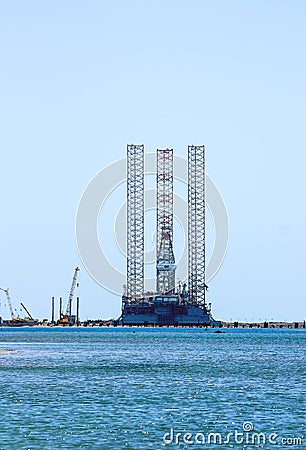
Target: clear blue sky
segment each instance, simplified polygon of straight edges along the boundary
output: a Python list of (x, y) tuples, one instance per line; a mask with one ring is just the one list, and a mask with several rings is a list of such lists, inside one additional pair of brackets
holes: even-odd
[[(218, 274), (210, 283), (210, 298), (216, 319), (232, 320), (299, 320), (306, 319), (305, 292), (306, 245), (305, 174), (305, 84), (306, 4), (303, 0), (211, 1), (77, 1), (2, 0), (0, 4), (1, 81), (0, 121), (1, 177), (0, 287), (10, 287), (12, 299), (16, 306), (21, 299), (36, 317), (50, 317), (50, 297), (63, 295), (66, 301), (74, 267), (81, 264), (75, 241), (74, 229), (76, 209), (82, 192), (92, 177), (105, 166), (125, 156), (127, 143), (145, 143), (147, 151), (153, 151), (158, 147), (173, 147), (178, 155), (184, 156), (188, 144), (207, 144), (207, 171), (219, 187), (227, 207), (230, 221), (230, 240), (227, 256)], [(80, 289), (82, 317), (114, 317), (120, 313), (120, 299), (108, 293), (95, 283), (81, 265)]]

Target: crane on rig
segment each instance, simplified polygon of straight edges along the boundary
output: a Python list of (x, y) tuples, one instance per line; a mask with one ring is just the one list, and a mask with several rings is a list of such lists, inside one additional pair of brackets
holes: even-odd
[(78, 285), (77, 280), (78, 273), (80, 269), (79, 270), (79, 266), (74, 269), (74, 273), (68, 299), (66, 310), (65, 314), (61, 314), (61, 316), (59, 322), (61, 324), (67, 324), (71, 325), (76, 322), (75, 321), (75, 316), (72, 315), (72, 302), (74, 297), (75, 289)]
[(4, 291), (6, 295), (7, 301), (10, 311), (12, 321), (16, 320), (16, 319), (13, 309), (9, 293), (9, 289), (8, 288), (4, 289), (6, 288), (0, 288), (0, 290)]

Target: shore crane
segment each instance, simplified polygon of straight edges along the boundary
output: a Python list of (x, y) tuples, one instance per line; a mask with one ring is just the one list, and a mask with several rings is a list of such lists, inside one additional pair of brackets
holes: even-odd
[(74, 295), (75, 289), (77, 286), (77, 278), (79, 270), (81, 270), (77, 266), (74, 271), (74, 273), (68, 299), (65, 315), (62, 315), (59, 322), (65, 324), (65, 323), (72, 324), (72, 303)]
[(12, 321), (16, 319), (13, 309), (9, 293), (9, 289), (8, 288), (4, 289), (6, 288), (0, 288), (0, 290), (4, 291), (6, 295), (7, 300), (10, 311)]
[(34, 320), (35, 320), (32, 316), (29, 311), (22, 302), (20, 304), (21, 306), (28, 315), (29, 319)]

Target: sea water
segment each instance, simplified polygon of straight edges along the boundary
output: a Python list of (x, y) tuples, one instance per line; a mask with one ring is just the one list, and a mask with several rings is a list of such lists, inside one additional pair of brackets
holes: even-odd
[(0, 350), (10, 350), (0, 355), (0, 448), (4, 450), (49, 449), (168, 449), (181, 448), (201, 449), (306, 448), (305, 369), (306, 347), (306, 330), (284, 330), (226, 329), (221, 334), (211, 329), (129, 328), (57, 329), (2, 329), (0, 331)]

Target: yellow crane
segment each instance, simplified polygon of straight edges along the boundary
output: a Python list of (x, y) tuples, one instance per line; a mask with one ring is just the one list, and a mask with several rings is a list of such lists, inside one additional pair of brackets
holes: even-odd
[(74, 270), (74, 274), (73, 276), (71, 288), (69, 294), (66, 310), (66, 312), (63, 316), (62, 314), (61, 317), (59, 321), (61, 324), (73, 324), (74, 322), (72, 314), (72, 303), (74, 295), (75, 289), (78, 285), (77, 281), (78, 271), (81, 270), (77, 266)]

